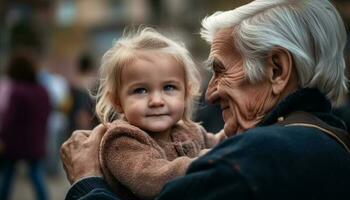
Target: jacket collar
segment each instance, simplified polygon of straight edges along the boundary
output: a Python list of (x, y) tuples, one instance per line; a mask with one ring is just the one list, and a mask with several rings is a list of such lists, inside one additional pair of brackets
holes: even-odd
[(277, 105), (274, 109), (265, 116), (258, 126), (264, 126), (271, 125), (277, 122), (277, 119), (282, 116), (286, 116), (292, 112), (297, 111), (302, 111), (312, 113), (318, 115), (330, 114), (332, 109), (331, 103), (318, 89), (312, 88), (303, 88), (296, 91), (288, 96), (279, 103)]

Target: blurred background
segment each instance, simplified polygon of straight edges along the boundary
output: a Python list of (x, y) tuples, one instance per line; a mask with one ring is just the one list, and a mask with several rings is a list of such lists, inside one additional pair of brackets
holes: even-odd
[[(4, 165), (4, 156), (0, 156), (0, 183), (11, 187), (1, 188), (8, 191), (8, 199), (63, 199), (70, 185), (64, 175), (59, 158), (59, 148), (63, 141), (76, 129), (90, 129), (95, 126), (97, 122), (93, 113), (93, 104), (87, 91), (96, 87), (96, 75), (101, 57), (106, 50), (112, 46), (113, 40), (117, 39), (122, 35), (124, 28), (143, 24), (152, 26), (169, 36), (183, 41), (190, 50), (199, 66), (209, 53), (209, 46), (199, 37), (200, 22), (205, 16), (219, 10), (229, 10), (251, 1), (245, 0), (123, 0), (0, 0), (0, 129), (7, 130), (11, 128), (13, 133), (5, 133), (14, 144), (10, 147), (11, 152), (6, 155), (12, 161)], [(201, 102), (196, 117), (196, 121), (203, 121), (203, 125), (210, 131), (217, 132), (222, 126), (222, 121), (212, 120), (212, 117), (221, 118), (220, 111), (215, 107)], [(341, 14), (346, 24), (348, 34), (350, 23), (350, 0), (334, 0), (333, 2)], [(345, 98), (345, 104), (337, 109), (336, 113), (349, 122), (350, 114), (350, 102)], [(203, 70), (203, 90), (210, 76), (209, 72)], [(36, 130), (26, 136), (20, 135), (22, 130)], [(15, 99), (9, 99), (10, 91), (16, 91)], [(346, 49), (347, 62), (349, 63), (350, 45)], [(8, 79), (18, 80), (20, 84), (12, 84)], [(3, 147), (0, 142), (0, 155), (4, 155)], [(3, 114), (7, 110), (11, 110), (11, 115)], [(3, 179), (7, 181), (1, 183)], [(37, 193), (40, 197), (36, 198)]]

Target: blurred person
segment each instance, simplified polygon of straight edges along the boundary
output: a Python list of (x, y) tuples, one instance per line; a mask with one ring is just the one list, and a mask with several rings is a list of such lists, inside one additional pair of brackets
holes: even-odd
[[(11, 86), (10, 82), (6, 76), (0, 76), (0, 131), (2, 126), (3, 121), (2, 118), (4, 115), (3, 113), (5, 112), (6, 108), (8, 105), (10, 94), (10, 90)], [(2, 148), (0, 148), (0, 153), (2, 152)], [(1, 145), (1, 140), (0, 142), (0, 147)]]
[[(1, 131), (3, 121), (2, 118), (4, 117), (4, 113), (8, 105), (10, 94), (10, 89), (11, 85), (10, 82), (7, 77), (3, 76), (0, 76), (0, 133)], [(3, 165), (4, 144), (0, 136), (0, 171)]]
[(40, 84), (45, 87), (48, 92), (50, 101), (52, 106), (52, 112), (50, 112), (48, 123), (48, 134), (47, 151), (47, 155), (44, 162), (47, 173), (52, 176), (56, 176), (60, 173), (60, 168), (59, 149), (65, 134), (67, 130), (68, 124), (67, 119), (68, 121), (67, 112), (68, 114), (69, 89), (69, 85), (66, 79), (61, 75), (57, 73), (52, 72), (49, 68), (49, 66), (40, 66), (40, 69), (38, 73), (38, 79)]
[(206, 132), (202, 127), (191, 120), (195, 98), (198, 96), (200, 79), (198, 70), (184, 46), (162, 35), (152, 28), (144, 27), (135, 32), (126, 33), (103, 56), (100, 71), (100, 84), (97, 94), (96, 112), (101, 122), (105, 124), (108, 128), (101, 142), (100, 151), (100, 163), (105, 180), (118, 194), (128, 199), (153, 199), (168, 181), (183, 175), (192, 161), (222, 140), (227, 136), (222, 132), (215, 135)]
[(37, 56), (29, 49), (15, 51), (10, 57), (6, 73), (8, 80), (7, 84), (9, 84), (7, 96), (9, 95), (6, 107), (1, 113), (1, 122), (2, 126), (0, 132), (0, 138), (3, 143), (4, 157), (4, 166), (2, 172), (2, 176), (0, 184), (0, 199), (5, 200), (9, 198), (10, 193), (17, 165), (19, 161), (24, 160), (28, 167), (28, 175), (31, 180), (35, 190), (37, 198), (41, 200), (48, 199), (47, 190), (43, 174), (42, 162), (46, 152), (47, 126), (48, 118), (51, 107), (47, 91), (39, 83), (37, 77)]
[[(338, 116), (344, 121), (346, 125), (348, 130), (350, 130), (350, 92), (348, 91), (343, 104), (336, 108), (334, 113)], [(345, 55), (347, 67), (347, 71), (348, 79), (350, 76), (350, 41), (348, 41), (347, 44), (345, 51)], [(350, 35), (350, 33), (349, 32), (348, 35), (348, 39)]]
[(93, 58), (90, 54), (86, 53), (82, 53), (79, 58), (77, 65), (77, 75), (75, 78), (76, 82), (73, 82), (70, 87), (70, 103), (68, 115), (68, 129), (65, 139), (67, 139), (74, 130), (81, 129), (86, 130), (90, 130), (98, 124), (98, 120), (94, 113), (94, 103), (92, 98), (90, 95), (89, 90), (95, 88), (96, 80), (95, 68)]
[[(215, 13), (203, 20), (201, 35), (211, 46), (208, 63), (213, 71), (213, 75), (206, 92), (206, 97), (209, 102), (220, 104), (224, 121), (224, 131), (229, 138), (195, 161), (190, 165), (185, 175), (167, 183), (156, 199), (199, 199), (203, 200), (220, 199), (305, 199), (332, 200), (349, 199), (350, 161), (350, 144), (349, 135), (342, 121), (332, 114), (332, 106), (336, 105), (347, 91), (345, 72), (344, 49), (346, 38), (345, 26), (335, 7), (327, 0), (256, 0), (233, 10)], [(69, 189), (66, 199), (123, 199), (113, 193), (101, 176), (101, 170), (98, 164), (98, 148), (105, 129), (102, 125), (90, 131), (76, 131), (72, 137), (62, 145), (61, 155), (68, 179), (74, 185)]]
[(69, 93), (69, 87), (66, 79), (61, 75), (53, 71), (50, 65), (46, 64), (44, 61), (44, 52), (47, 45), (46, 41), (45, 30), (42, 30), (39, 25), (29, 12), (27, 16), (23, 16), (18, 19), (14, 20), (14, 24), (10, 31), (10, 40), (9, 47), (14, 48), (25, 46), (35, 49), (35, 51), (39, 52), (42, 58), (37, 65), (37, 74), (38, 82), (48, 91), (52, 111), (50, 112), (48, 121), (47, 132), (48, 132), (46, 145), (47, 153), (44, 162), (45, 172), (53, 176), (58, 175), (60, 169), (59, 148), (63, 139), (63, 135), (67, 130), (67, 115), (66, 110)]

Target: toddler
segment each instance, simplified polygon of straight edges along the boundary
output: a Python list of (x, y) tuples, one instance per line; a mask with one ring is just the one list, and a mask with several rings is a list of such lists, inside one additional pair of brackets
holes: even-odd
[(153, 199), (160, 191), (165, 184), (176, 177), (184, 175), (188, 167), (193, 160), (227, 137), (223, 131), (215, 135), (208, 133), (198, 124), (191, 120), (194, 98), (199, 95), (200, 80), (199, 73), (188, 52), (183, 45), (164, 36), (150, 28), (144, 28), (132, 34), (125, 35), (115, 43), (113, 47), (107, 51), (103, 57), (100, 72), (100, 84), (97, 95), (96, 112), (102, 123), (107, 124), (108, 129), (101, 142), (100, 151), (100, 164), (105, 179), (114, 191), (126, 199)]

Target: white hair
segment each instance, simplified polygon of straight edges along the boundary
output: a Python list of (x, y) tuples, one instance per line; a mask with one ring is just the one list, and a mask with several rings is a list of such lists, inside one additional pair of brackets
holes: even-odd
[(265, 77), (264, 64), (264, 59), (271, 50), (276, 47), (280, 47), (284, 48), (290, 52), (293, 58), (298, 76), (300, 87), (318, 88), (323, 93), (331, 100), (333, 104), (339, 103), (343, 96), (347, 90), (345, 72), (344, 50), (346, 41), (346, 32), (342, 19), (332, 4), (327, 0), (256, 0), (250, 3), (232, 10), (224, 12), (217, 12), (210, 16), (203, 19), (201, 34), (202, 38), (211, 43), (216, 32), (221, 29), (232, 27), (235, 46), (242, 55), (247, 79), (253, 82), (257, 82)]

